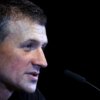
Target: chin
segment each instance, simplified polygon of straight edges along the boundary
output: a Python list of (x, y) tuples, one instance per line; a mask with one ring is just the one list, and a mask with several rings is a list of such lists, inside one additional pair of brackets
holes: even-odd
[(30, 93), (34, 93), (36, 89), (37, 84), (36, 86), (36, 84), (31, 84), (27, 86), (23, 89), (27, 92)]

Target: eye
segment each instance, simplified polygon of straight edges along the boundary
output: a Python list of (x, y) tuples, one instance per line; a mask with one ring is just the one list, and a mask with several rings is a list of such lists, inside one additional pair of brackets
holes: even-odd
[(31, 43), (30, 43), (25, 46), (28, 48), (32, 48), (33, 44)]
[(28, 42), (23, 44), (22, 43), (21, 48), (26, 52), (28, 52), (33, 50), (37, 48), (38, 45), (34, 42)]
[(28, 43), (30, 44), (26, 44), (24, 47), (25, 52), (26, 51), (30, 51), (35, 49), (35, 45), (32, 43)]
[(34, 44), (30, 43), (26, 45), (26, 47), (31, 49), (33, 46), (33, 45)]
[(44, 49), (46, 45), (46, 43), (41, 43), (35, 40), (27, 40), (29, 41), (25, 41), (23, 44), (22, 42), (20, 46), (25, 52), (29, 52), (38, 48), (39, 47), (41, 47), (44, 51)]

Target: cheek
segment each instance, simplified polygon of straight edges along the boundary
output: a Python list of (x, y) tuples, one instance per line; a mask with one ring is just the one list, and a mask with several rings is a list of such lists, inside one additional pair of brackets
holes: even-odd
[(28, 62), (30, 62), (30, 58), (26, 55), (17, 51), (16, 52), (2, 53), (4, 54), (0, 55), (0, 58), (3, 58), (1, 59), (0, 60), (0, 74), (3, 75), (5, 74), (6, 76), (10, 76), (14, 78), (20, 77), (22, 75), (26, 72), (30, 63)]
[(23, 72), (27, 69), (28, 63), (28, 61), (23, 57), (18, 57), (14, 58), (11, 62), (11, 70), (12, 72), (21, 73), (25, 73)]

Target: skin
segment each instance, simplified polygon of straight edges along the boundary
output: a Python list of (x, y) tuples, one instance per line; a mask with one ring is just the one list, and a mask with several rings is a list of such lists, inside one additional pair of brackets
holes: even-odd
[[(34, 92), (36, 89), (37, 84), (40, 71), (40, 68), (44, 68), (47, 67), (47, 62), (43, 52), (42, 47), (47, 44), (48, 40), (47, 39), (45, 26), (42, 26), (36, 23), (35, 23), (28, 19), (20, 19), (22, 20), (13, 21), (9, 21), (5, 32), (9, 33), (9, 34), (1, 44), (0, 42), (0, 96), (2, 97), (6, 95), (7, 95), (8, 98), (12, 93), (14, 88), (15, 89), (20, 89), (30, 93)], [(39, 74), (34, 74), (34, 73), (38, 73)]]

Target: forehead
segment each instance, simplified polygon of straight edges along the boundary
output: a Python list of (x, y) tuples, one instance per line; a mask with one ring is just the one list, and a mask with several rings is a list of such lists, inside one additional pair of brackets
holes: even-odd
[(20, 20), (16, 21), (9, 21), (7, 27), (7, 32), (11, 33), (8, 35), (12, 38), (13, 38), (14, 41), (19, 42), (23, 42), (29, 40), (29, 39), (39, 41), (37, 42), (47, 43), (48, 40), (47, 39), (45, 26), (40, 25), (29, 20)]

